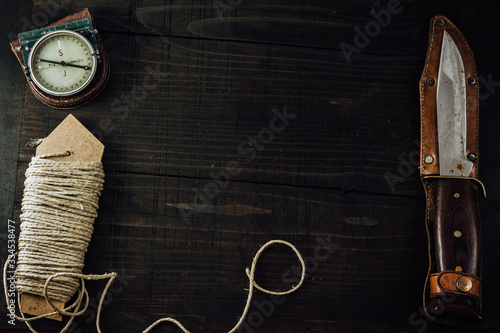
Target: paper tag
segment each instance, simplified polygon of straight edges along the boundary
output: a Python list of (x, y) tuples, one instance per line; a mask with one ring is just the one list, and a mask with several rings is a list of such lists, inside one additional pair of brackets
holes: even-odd
[[(71, 155), (58, 157), (51, 157), (50, 160), (63, 161), (75, 161), (94, 162), (102, 160), (104, 149), (104, 145), (73, 116), (70, 114), (50, 133), (36, 149), (36, 156), (61, 152), (70, 151)], [(20, 311), (24, 313), (37, 316), (52, 312), (55, 310), (47, 303), (44, 297), (32, 294), (21, 294)], [(61, 309), (65, 306), (64, 302), (50, 299), (57, 308)], [(47, 318), (55, 320), (62, 321), (62, 316), (58, 314)]]
[[(54, 312), (54, 310), (46, 301), (44, 297), (32, 294), (21, 294), (20, 311), (23, 313), (37, 316), (40, 315), (52, 312)], [(61, 301), (51, 300), (57, 308), (62, 309), (65, 307), (65, 303)], [(62, 321), (62, 315), (57, 314), (52, 316), (47, 317), (47, 319)]]
[(63, 152), (68, 151), (72, 152), (70, 156), (52, 157), (51, 160), (78, 161), (90, 162), (101, 161), (104, 150), (104, 145), (73, 116), (70, 114), (59, 124), (49, 136), (47, 136), (37, 148), (36, 153), (37, 156), (46, 154)]

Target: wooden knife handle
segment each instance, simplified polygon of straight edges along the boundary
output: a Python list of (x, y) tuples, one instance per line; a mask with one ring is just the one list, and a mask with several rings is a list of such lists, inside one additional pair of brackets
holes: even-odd
[(475, 321), (481, 320), (481, 232), (478, 204), (478, 189), (474, 180), (454, 178), (436, 178), (431, 180), (424, 181), (427, 199), (427, 227), (429, 238), (429, 249), (430, 265), (429, 274), (426, 285), (426, 292), (430, 300), (428, 305), (430, 313), (445, 321), (460, 321), (464, 320)]
[(434, 245), (437, 272), (448, 270), (456, 271), (460, 271), (477, 276), (480, 274), (481, 261), (481, 248), (479, 212), (477, 200), (477, 191), (472, 181), (464, 179), (438, 179), (436, 187), (436, 207), (435, 212), (436, 216), (433, 231), (435, 236)]

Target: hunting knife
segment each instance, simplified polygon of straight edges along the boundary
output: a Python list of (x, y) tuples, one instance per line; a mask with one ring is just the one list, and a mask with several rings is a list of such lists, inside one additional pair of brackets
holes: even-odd
[(478, 170), (479, 152), (478, 146), (479, 112), (478, 77), (474, 57), (470, 47), (462, 34), (449, 19), (443, 16), (435, 16), (431, 21), (426, 61), (420, 82), (421, 132), (421, 149), (420, 172), (426, 195), (426, 225), (428, 237), (429, 265), (423, 296), (424, 308), (428, 316), (443, 324), (456, 325), (464, 321), (477, 322), (481, 320), (481, 236), (478, 203), (478, 193), (485, 194), (484, 186), (478, 179)]

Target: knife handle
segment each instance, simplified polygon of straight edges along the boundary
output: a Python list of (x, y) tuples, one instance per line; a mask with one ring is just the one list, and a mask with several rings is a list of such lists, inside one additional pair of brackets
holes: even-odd
[(428, 314), (436, 317), (444, 323), (454, 323), (465, 320), (474, 322), (481, 321), (481, 235), (478, 202), (478, 188), (473, 179), (449, 178), (432, 178), (423, 180), (427, 199), (427, 210), (426, 223), (429, 240), (429, 251), (430, 265), (424, 293), (424, 302), (427, 308)]

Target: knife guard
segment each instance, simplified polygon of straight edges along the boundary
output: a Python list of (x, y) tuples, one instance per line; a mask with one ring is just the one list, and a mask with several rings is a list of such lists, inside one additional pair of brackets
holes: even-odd
[[(443, 16), (435, 16), (430, 22), (429, 43), (425, 65), (420, 82), (421, 126), (421, 149), (420, 172), (426, 196), (426, 226), (428, 237), (429, 267), (423, 294), (424, 309), (427, 315), (442, 324), (455, 325), (463, 321), (476, 322), (481, 320), (481, 237), (479, 211), (477, 201), (478, 191), (485, 194), (483, 184), (477, 179), (479, 155), (478, 139), (479, 119), (479, 97), (477, 71), (473, 54), (469, 45), (461, 33), (450, 20)], [(467, 80), (466, 89), (467, 134), (466, 153), (474, 164), (469, 177), (440, 177), (436, 95), (438, 75), (443, 35), (445, 30), (451, 35), (460, 51), (464, 65), (464, 72)]]

